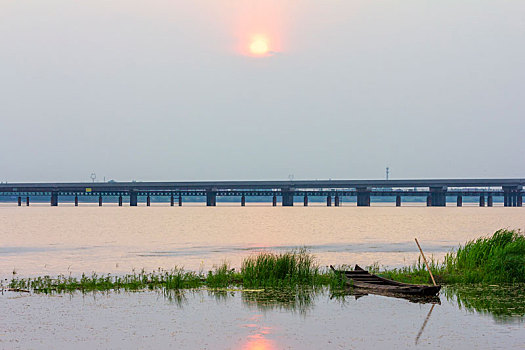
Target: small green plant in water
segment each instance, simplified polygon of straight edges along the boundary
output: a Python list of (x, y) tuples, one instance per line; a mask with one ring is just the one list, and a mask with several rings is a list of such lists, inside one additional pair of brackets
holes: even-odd
[(243, 260), (241, 267), (242, 282), (245, 287), (282, 287), (298, 285), (314, 285), (323, 283), (320, 269), (315, 260), (314, 256), (309, 253), (304, 249), (299, 249), (301, 250), (276, 254), (277, 253), (265, 252), (251, 256)]

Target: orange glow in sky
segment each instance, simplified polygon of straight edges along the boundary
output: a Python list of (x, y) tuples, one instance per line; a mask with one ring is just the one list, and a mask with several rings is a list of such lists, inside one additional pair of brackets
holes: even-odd
[(235, 24), (236, 28), (235, 31), (238, 38), (238, 47), (237, 51), (242, 55), (254, 57), (267, 57), (282, 51), (283, 40), (283, 36), (286, 31), (284, 28), (285, 8), (279, 0), (266, 0), (265, 1), (247, 2), (237, 10)]

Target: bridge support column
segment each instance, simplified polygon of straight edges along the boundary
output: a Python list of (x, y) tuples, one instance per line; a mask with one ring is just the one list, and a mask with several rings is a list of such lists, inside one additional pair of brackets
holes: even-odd
[(18, 198), (18, 206), (21, 206), (22, 204), (22, 199), (20, 195)]
[(485, 197), (484, 195), (480, 195), (479, 201), (479, 205), (480, 207), (484, 207), (485, 205)]
[(78, 199), (78, 195), (75, 195), (74, 203), (75, 207), (78, 207), (78, 201), (79, 203)]
[(304, 205), (305, 207), (308, 206), (309, 202), (308, 204), (308, 195), (304, 195)]
[(246, 203), (246, 200), (245, 195), (242, 195), (241, 200), (241, 206), (242, 206), (244, 207)]
[(30, 206), (30, 198), (28, 195), (26, 198), (26, 206)]
[(518, 197), (521, 197), (521, 194), (522, 186), (503, 186), (504, 196), (504, 206), (507, 207), (514, 207), (518, 206)]
[(103, 196), (101, 195), (99, 195), (99, 206), (102, 206), (103, 202)]
[(431, 200), (430, 205), (433, 206), (437, 206), (442, 207), (446, 206), (446, 198), (447, 186), (437, 186), (435, 187), (430, 187), (430, 196)]
[(282, 206), (293, 206), (294, 204), (294, 190), (289, 188), (283, 188), (285, 189), (281, 189), (282, 197)]
[(274, 208), (277, 204), (277, 196), (275, 195), (273, 195), (272, 202), (272, 206), (274, 206)]
[(118, 206), (121, 207), (123, 206), (123, 199), (122, 195), (119, 195), (118, 202)]
[(488, 194), (487, 199), (487, 206), (489, 207), (493, 207), (493, 198), (492, 194)]
[(174, 196), (175, 195), (171, 194), (170, 199), (170, 206), (172, 206), (173, 208), (174, 204)]
[(340, 198), (337, 194), (334, 198), (334, 205), (337, 207), (341, 206), (340, 205)]
[(150, 195), (147, 195), (147, 201), (146, 199), (147, 203), (146, 203), (148, 207), (151, 205), (151, 200)]
[(178, 200), (178, 206), (182, 206), (182, 195), (179, 195)]
[(370, 198), (371, 192), (369, 188), (363, 188), (365, 187), (361, 188), (357, 188), (357, 206), (370, 206), (371, 200)]
[(130, 200), (130, 206), (135, 207), (137, 206), (138, 202), (138, 195), (136, 191), (131, 191), (129, 192)]
[(206, 189), (206, 205), (209, 206), (216, 206), (216, 190), (212, 189), (208, 189), (207, 191)]
[(396, 197), (396, 207), (400, 207), (401, 205), (401, 197), (402, 196), (398, 195)]
[(463, 203), (463, 200), (462, 195), (458, 195), (457, 198), (457, 205), (458, 207), (462, 207)]
[(327, 205), (329, 207), (331, 206), (332, 202), (332, 200), (331, 195), (328, 195), (326, 199)]
[(51, 193), (50, 204), (52, 206), (58, 206), (58, 192), (53, 192)]

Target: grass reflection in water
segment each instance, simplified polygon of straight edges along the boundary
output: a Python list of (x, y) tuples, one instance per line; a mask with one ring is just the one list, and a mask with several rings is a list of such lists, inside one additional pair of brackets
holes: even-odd
[(213, 298), (220, 303), (226, 303), (231, 301), (238, 297), (239, 293), (245, 306), (259, 311), (276, 310), (281, 310), (299, 313), (305, 315), (312, 310), (315, 304), (315, 300), (317, 296), (329, 295), (329, 289), (322, 287), (317, 288), (307, 287), (300, 287), (296, 288), (280, 288), (258, 289), (211, 289), (165, 290), (158, 293), (168, 301), (181, 308), (187, 305), (188, 295), (194, 296), (195, 294), (204, 293)]
[(470, 312), (476, 312), (492, 315), (495, 320), (499, 322), (523, 322), (525, 314), (525, 284), (484, 285), (480, 284), (474, 285), (451, 285), (444, 288), (443, 292), (446, 298), (450, 301), (456, 302), (459, 308), (465, 309)]

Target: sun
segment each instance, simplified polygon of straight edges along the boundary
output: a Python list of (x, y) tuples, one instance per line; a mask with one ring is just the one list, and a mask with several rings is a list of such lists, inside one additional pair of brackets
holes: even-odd
[(266, 55), (269, 51), (269, 47), (268, 42), (265, 38), (259, 37), (255, 37), (251, 42), (249, 47), (250, 51), (253, 55), (259, 56)]

